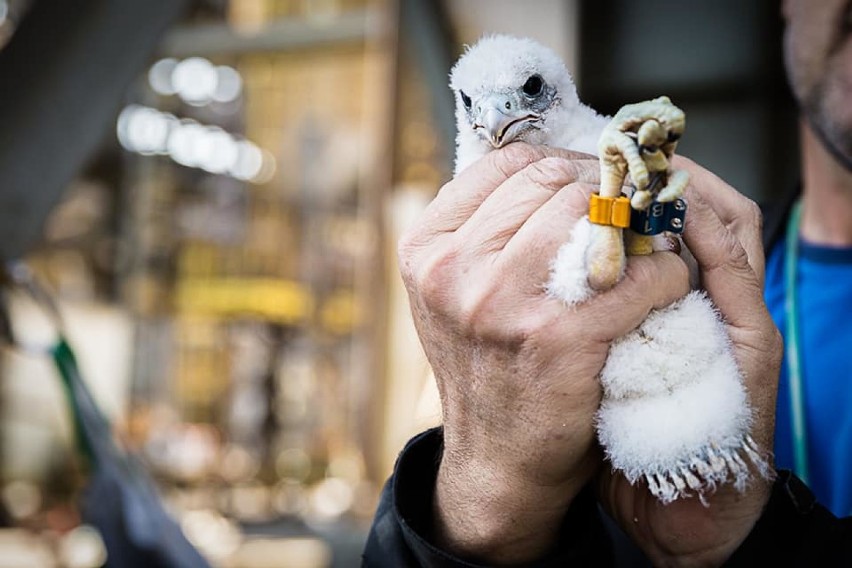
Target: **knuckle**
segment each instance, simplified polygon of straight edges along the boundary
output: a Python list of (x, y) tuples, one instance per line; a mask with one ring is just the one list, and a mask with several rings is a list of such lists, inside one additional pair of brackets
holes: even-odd
[(774, 362), (780, 366), (783, 360), (784, 344), (784, 339), (780, 330), (773, 324), (771, 327), (771, 331), (768, 338), (770, 352), (774, 354)]
[(499, 171), (508, 178), (544, 156), (542, 150), (538, 147), (526, 144), (512, 143), (496, 151), (491, 152), (487, 155), (487, 159), (491, 161), (491, 166)]
[(773, 324), (771, 326), (771, 330), (767, 337), (767, 344), (770, 349), (779, 353), (779, 355), (782, 353), (784, 345), (784, 339), (782, 334), (778, 327)]
[(776, 327), (767, 314), (766, 325), (757, 332), (756, 337), (751, 345), (753, 349), (760, 353), (766, 364), (773, 366), (781, 364), (783, 359), (784, 340), (780, 330)]
[(485, 282), (469, 288), (460, 299), (455, 319), (462, 333), (479, 341), (504, 346), (519, 345), (536, 333), (538, 319), (528, 310), (518, 308), (517, 300), (511, 293), (507, 296), (504, 284), (498, 279), (493, 278)]
[(674, 290), (679, 296), (687, 292), (689, 285), (689, 267), (679, 256), (671, 252), (658, 252), (649, 257), (635, 257), (629, 262), (626, 276), (634, 285), (633, 289), (639, 293), (646, 294), (651, 290)]
[(411, 282), (415, 274), (416, 258), (416, 252), (418, 249), (416, 237), (414, 231), (408, 231), (403, 234), (398, 241), (397, 246), (397, 259), (400, 272), (404, 282), (407, 284)]
[(511, 338), (514, 343), (519, 344), (527, 343), (534, 344), (541, 342), (542, 338), (553, 333), (550, 329), (554, 322), (536, 312), (532, 312), (525, 317), (518, 318), (513, 327)]
[(427, 306), (440, 306), (446, 304), (448, 291), (453, 289), (453, 284), (457, 267), (457, 252), (451, 248), (447, 248), (429, 258), (418, 263), (412, 269), (412, 276), (409, 282), (409, 288), (417, 294)]
[(429, 311), (443, 313), (447, 312), (447, 301), (448, 289), (444, 282), (438, 279), (426, 277), (419, 277), (414, 288), (414, 294), (418, 300), (418, 304), (426, 307)]
[(748, 198), (746, 206), (747, 210), (745, 216), (750, 226), (756, 228), (757, 231), (762, 232), (763, 228), (763, 212), (759, 205), (755, 202), (749, 199)]
[(748, 257), (748, 253), (733, 231), (724, 229), (720, 229), (713, 234), (716, 245), (713, 250), (710, 258), (705, 259), (702, 265), (706, 271), (724, 270), (733, 268), (736, 269), (741, 269), (749, 266)]
[(625, 279), (634, 284), (633, 289), (641, 291), (645, 290), (657, 280), (656, 270), (651, 262), (643, 262), (647, 259), (636, 258), (629, 261), (625, 275)]
[(744, 247), (733, 237), (726, 238), (725, 248), (728, 254), (729, 263), (736, 268), (750, 268), (748, 254)]
[(673, 278), (678, 282), (688, 283), (690, 278), (690, 271), (689, 267), (679, 256), (674, 253), (664, 253), (666, 257), (671, 259), (669, 263), (670, 267), (668, 268), (672, 273)]
[(516, 314), (508, 319), (503, 295), (500, 286), (496, 284), (488, 284), (472, 291), (465, 296), (460, 305), (457, 320), (460, 329), (465, 335), (490, 344), (497, 344), (504, 347), (517, 346), (525, 342), (531, 335), (535, 334), (537, 329), (535, 321)]
[(467, 294), (461, 303), (458, 316), (458, 321), (461, 327), (466, 333), (476, 336), (486, 336), (491, 334), (489, 318), (487, 317), (493, 292), (487, 289), (478, 289)]
[(541, 187), (555, 192), (572, 182), (577, 180), (577, 173), (576, 168), (571, 161), (557, 157), (548, 157), (537, 161), (533, 162), (522, 170), (523, 175), (531, 182)]

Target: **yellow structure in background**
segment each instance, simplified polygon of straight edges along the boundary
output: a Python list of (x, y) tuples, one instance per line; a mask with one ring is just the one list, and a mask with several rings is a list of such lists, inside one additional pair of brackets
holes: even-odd
[(175, 291), (176, 307), (179, 313), (189, 316), (198, 315), (213, 316), (221, 318), (251, 317), (284, 325), (302, 325), (308, 323), (313, 310), (313, 297), (309, 290), (297, 282), (280, 279), (258, 278), (224, 278), (213, 280), (199, 279), (185, 280), (178, 283)]

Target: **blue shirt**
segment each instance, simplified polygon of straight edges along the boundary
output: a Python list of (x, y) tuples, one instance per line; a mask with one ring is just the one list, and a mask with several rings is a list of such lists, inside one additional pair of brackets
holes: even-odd
[[(802, 381), (808, 451), (809, 485), (819, 501), (839, 516), (852, 515), (852, 248), (837, 248), (813, 245), (800, 240), (797, 267), (798, 297), (797, 309), (800, 325)], [(775, 449), (776, 467), (794, 470), (789, 380), (786, 357), (781, 372), (777, 406)], [(771, 314), (786, 340), (784, 266), (785, 249), (783, 237), (770, 251), (767, 260), (765, 299)]]

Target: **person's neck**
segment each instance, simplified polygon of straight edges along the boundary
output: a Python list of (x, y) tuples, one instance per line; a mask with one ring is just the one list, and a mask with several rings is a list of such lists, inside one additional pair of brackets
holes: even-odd
[(803, 121), (801, 129), (803, 168), (803, 207), (800, 234), (803, 239), (814, 244), (833, 246), (852, 246), (852, 172), (844, 168), (826, 149), (807, 123)]

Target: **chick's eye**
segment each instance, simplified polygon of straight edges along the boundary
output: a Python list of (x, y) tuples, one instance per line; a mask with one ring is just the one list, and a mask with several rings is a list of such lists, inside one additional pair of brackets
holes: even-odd
[(525, 95), (532, 97), (540, 95), (542, 91), (544, 84), (543, 79), (538, 75), (531, 75), (527, 80), (523, 86), (522, 89)]
[(461, 99), (464, 105), (467, 109), (470, 109), (472, 104), (471, 98), (464, 93), (463, 91), (459, 91)]

